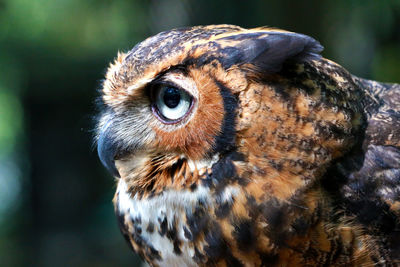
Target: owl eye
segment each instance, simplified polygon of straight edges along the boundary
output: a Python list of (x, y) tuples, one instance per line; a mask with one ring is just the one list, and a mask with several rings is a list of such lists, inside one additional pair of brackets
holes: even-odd
[(170, 85), (160, 84), (162, 85), (155, 86), (153, 93), (154, 99), (153, 109), (161, 120), (166, 123), (174, 123), (185, 117), (185, 116), (190, 110), (192, 103), (193, 97), (188, 93), (184, 90)]

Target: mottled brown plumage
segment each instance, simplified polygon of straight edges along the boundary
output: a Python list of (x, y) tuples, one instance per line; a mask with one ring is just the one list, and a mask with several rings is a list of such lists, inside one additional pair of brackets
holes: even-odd
[(320, 56), (322, 48), (318, 42), (308, 36), (270, 28), (245, 29), (229, 25), (214, 25), (173, 30), (161, 33), (146, 40), (118, 58), (110, 67), (102, 91), (103, 110), (98, 123), (98, 150), (101, 161), (117, 179), (118, 186), (114, 202), (122, 233), (134, 250), (153, 266), (398, 266), (400, 260), (400, 86), (365, 80), (353, 76), (342, 67)]

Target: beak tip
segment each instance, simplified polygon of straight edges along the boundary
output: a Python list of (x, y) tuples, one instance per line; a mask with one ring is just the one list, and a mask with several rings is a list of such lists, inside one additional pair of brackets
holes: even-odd
[(98, 143), (97, 148), (99, 158), (101, 162), (111, 174), (115, 177), (120, 178), (120, 175), (115, 165), (115, 157), (117, 149), (116, 145), (108, 135), (106, 130), (106, 132), (101, 133), (98, 139)]

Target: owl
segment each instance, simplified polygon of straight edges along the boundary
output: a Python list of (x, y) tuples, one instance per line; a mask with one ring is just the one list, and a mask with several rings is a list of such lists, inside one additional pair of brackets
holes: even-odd
[(305, 35), (267, 27), (248, 29), (230, 25), (213, 25), (177, 29), (160, 33), (140, 43), (127, 53), (121, 53), (108, 69), (101, 92), (102, 109), (97, 126), (98, 155), (102, 163), (116, 179), (117, 187), (113, 202), (121, 231), (133, 250), (152, 266), (400, 266), (400, 85), (375, 82), (353, 76), (341, 66), (321, 56), (322, 46), (314, 39)]

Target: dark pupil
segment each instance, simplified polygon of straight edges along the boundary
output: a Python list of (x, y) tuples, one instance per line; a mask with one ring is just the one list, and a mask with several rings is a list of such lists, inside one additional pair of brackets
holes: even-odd
[(163, 98), (165, 104), (170, 108), (174, 108), (179, 105), (180, 99), (180, 92), (177, 88), (169, 87), (166, 89), (165, 90)]

